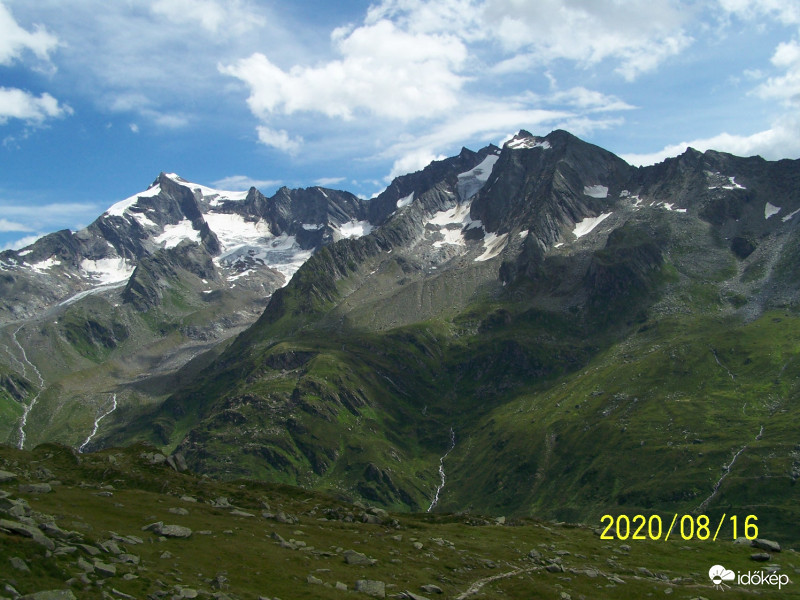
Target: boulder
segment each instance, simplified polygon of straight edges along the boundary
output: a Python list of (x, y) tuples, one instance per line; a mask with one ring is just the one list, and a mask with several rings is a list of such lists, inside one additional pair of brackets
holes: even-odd
[(347, 564), (352, 565), (369, 566), (373, 565), (377, 563), (377, 559), (372, 559), (361, 553), (357, 552), (353, 550), (346, 550), (343, 554), (344, 559)]
[(355, 591), (377, 598), (385, 598), (385, 584), (383, 581), (371, 580), (357, 580), (355, 584)]
[(752, 547), (764, 550), (768, 552), (780, 552), (781, 548), (778, 542), (773, 541), (765, 539), (758, 538), (751, 541), (751, 545)]
[(77, 600), (75, 596), (71, 590), (50, 590), (48, 591), (40, 591), (20, 597), (19, 600)]

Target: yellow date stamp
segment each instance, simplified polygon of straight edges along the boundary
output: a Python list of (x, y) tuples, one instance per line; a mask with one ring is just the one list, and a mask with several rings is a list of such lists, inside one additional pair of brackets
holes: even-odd
[(717, 521), (704, 514), (697, 515), (673, 513), (669, 526), (665, 527), (666, 520), (657, 514), (648, 515), (638, 514), (631, 516), (624, 514), (615, 515), (606, 514), (601, 517), (602, 532), (600, 538), (606, 540), (649, 540), (654, 541), (680, 538), (684, 540), (716, 541), (726, 522), (730, 523), (733, 541), (739, 537), (741, 525), (744, 537), (749, 540), (757, 539), (758, 535), (757, 516), (751, 514), (746, 516), (741, 524), (738, 515), (728, 516), (725, 512)]

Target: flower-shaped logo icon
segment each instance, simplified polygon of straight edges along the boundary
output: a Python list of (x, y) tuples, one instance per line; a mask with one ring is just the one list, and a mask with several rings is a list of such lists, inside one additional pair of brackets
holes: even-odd
[(731, 570), (726, 569), (721, 565), (714, 565), (709, 570), (709, 576), (716, 589), (722, 590), (726, 587), (730, 587), (723, 582), (732, 581), (735, 579), (735, 573)]

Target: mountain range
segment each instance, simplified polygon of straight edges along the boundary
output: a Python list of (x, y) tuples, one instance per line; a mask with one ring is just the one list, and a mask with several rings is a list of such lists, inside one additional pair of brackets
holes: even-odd
[(793, 424), (799, 416), (800, 163), (691, 150), (651, 167), (633, 167), (613, 154), (559, 130), (541, 138), (523, 130), (502, 146), (468, 150), (395, 180), (371, 201), (328, 188), (280, 189), (274, 196), (214, 190), (163, 172), (145, 191), (115, 204), (83, 231), (48, 234), (28, 248), (0, 253), (0, 439), (21, 448), (54, 441), (85, 451), (146, 441), (198, 472), (224, 479), (244, 477), (299, 486), (395, 510), (462, 512), (589, 521), (605, 513), (668, 512), (757, 515), (764, 531), (779, 539), (798, 539), (795, 484), (800, 472), (800, 447)]

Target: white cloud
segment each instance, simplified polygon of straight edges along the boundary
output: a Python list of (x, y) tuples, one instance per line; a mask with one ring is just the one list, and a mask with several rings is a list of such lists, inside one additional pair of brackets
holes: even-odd
[(60, 104), (51, 94), (45, 93), (37, 97), (21, 89), (0, 87), (0, 125), (13, 118), (32, 123), (40, 123), (49, 118), (58, 118), (73, 113), (72, 109), (68, 105)]
[(257, 129), (258, 139), (263, 144), (280, 150), (292, 155), (298, 153), (303, 143), (303, 139), (299, 137), (292, 138), (285, 130), (274, 130), (264, 126), (259, 126)]
[(794, 106), (796, 110), (800, 105), (800, 44), (796, 40), (779, 44), (771, 60), (772, 64), (779, 68), (785, 69), (785, 74), (769, 78), (756, 88), (756, 94), (765, 99), (772, 100), (780, 100), (788, 107)]
[(140, 129), (137, 123), (130, 123), (129, 126), (130, 130), (134, 133), (139, 133)]
[(199, 25), (208, 32), (219, 35), (239, 35), (264, 24), (264, 18), (256, 11), (239, 0), (229, 0), (225, 2), (219, 2), (212, 0), (155, 0), (150, 9), (157, 15), (165, 17), (175, 23), (191, 26)]
[(20, 57), (25, 50), (32, 51), (40, 60), (49, 60), (49, 53), (58, 46), (58, 39), (41, 26), (36, 26), (32, 32), (26, 30), (19, 26), (13, 15), (4, 4), (0, 2), (0, 65), (9, 65)]
[(332, 44), (341, 58), (316, 66), (296, 66), (288, 71), (282, 70), (261, 53), (256, 53), (231, 65), (220, 66), (220, 71), (244, 81), (250, 89), (249, 106), (254, 114), (265, 121), (275, 113), (289, 115), (299, 111), (308, 111), (349, 120), (362, 111), (370, 115), (407, 121), (440, 114), (457, 106), (459, 91), (465, 79), (456, 73), (467, 56), (467, 51), (461, 41), (452, 36), (408, 33), (399, 29), (390, 21), (382, 20), (373, 24), (357, 28), (348, 33), (338, 29), (332, 33)]
[(33, 234), (7, 243), (3, 246), (3, 250), (18, 250), (28, 246), (32, 244), (43, 236), (45, 234)]
[(316, 184), (323, 187), (328, 186), (334, 185), (345, 181), (346, 177), (325, 177), (323, 178), (319, 178), (315, 180)]
[(261, 188), (267, 188), (276, 186), (282, 183), (280, 180), (265, 180), (252, 178), (244, 175), (233, 175), (214, 181), (212, 184), (215, 188), (223, 190), (239, 191), (248, 190), (252, 187)]
[(736, 15), (741, 18), (752, 20), (762, 16), (769, 16), (777, 19), (784, 24), (800, 24), (800, 4), (793, 0), (719, 0), (719, 4), (722, 9), (727, 12)]
[[(675, 2), (652, 2), (648, 0), (597, 0), (590, 2), (575, 0), (538, 0), (532, 3), (521, 0), (487, 0), (484, 9), (484, 17), (493, 37), (512, 53), (522, 51), (526, 58), (519, 60), (519, 67), (529, 66), (532, 62), (546, 64), (563, 58), (588, 67), (610, 58), (618, 62), (617, 71), (630, 82), (644, 72), (654, 69), (668, 58), (680, 53), (691, 44), (692, 39), (684, 30), (688, 10)], [(508, 71), (515, 65), (506, 61), (503, 68)]]
[(703, 152), (710, 149), (726, 152), (740, 156), (748, 156), (759, 155), (768, 160), (776, 160), (790, 156), (800, 156), (800, 118), (793, 116), (785, 116), (777, 121), (768, 129), (749, 135), (722, 133), (714, 136), (666, 146), (662, 150), (647, 154), (622, 154), (622, 158), (631, 164), (638, 165), (650, 165), (681, 154), (689, 147)]
[(394, 162), (390, 173), (386, 178), (387, 183), (398, 176), (419, 171), (435, 160), (442, 160), (447, 157), (443, 155), (435, 155), (427, 149), (420, 149), (408, 152)]
[(25, 225), (16, 222), (10, 221), (4, 218), (0, 218), (0, 232), (28, 232), (33, 231), (33, 229)]

